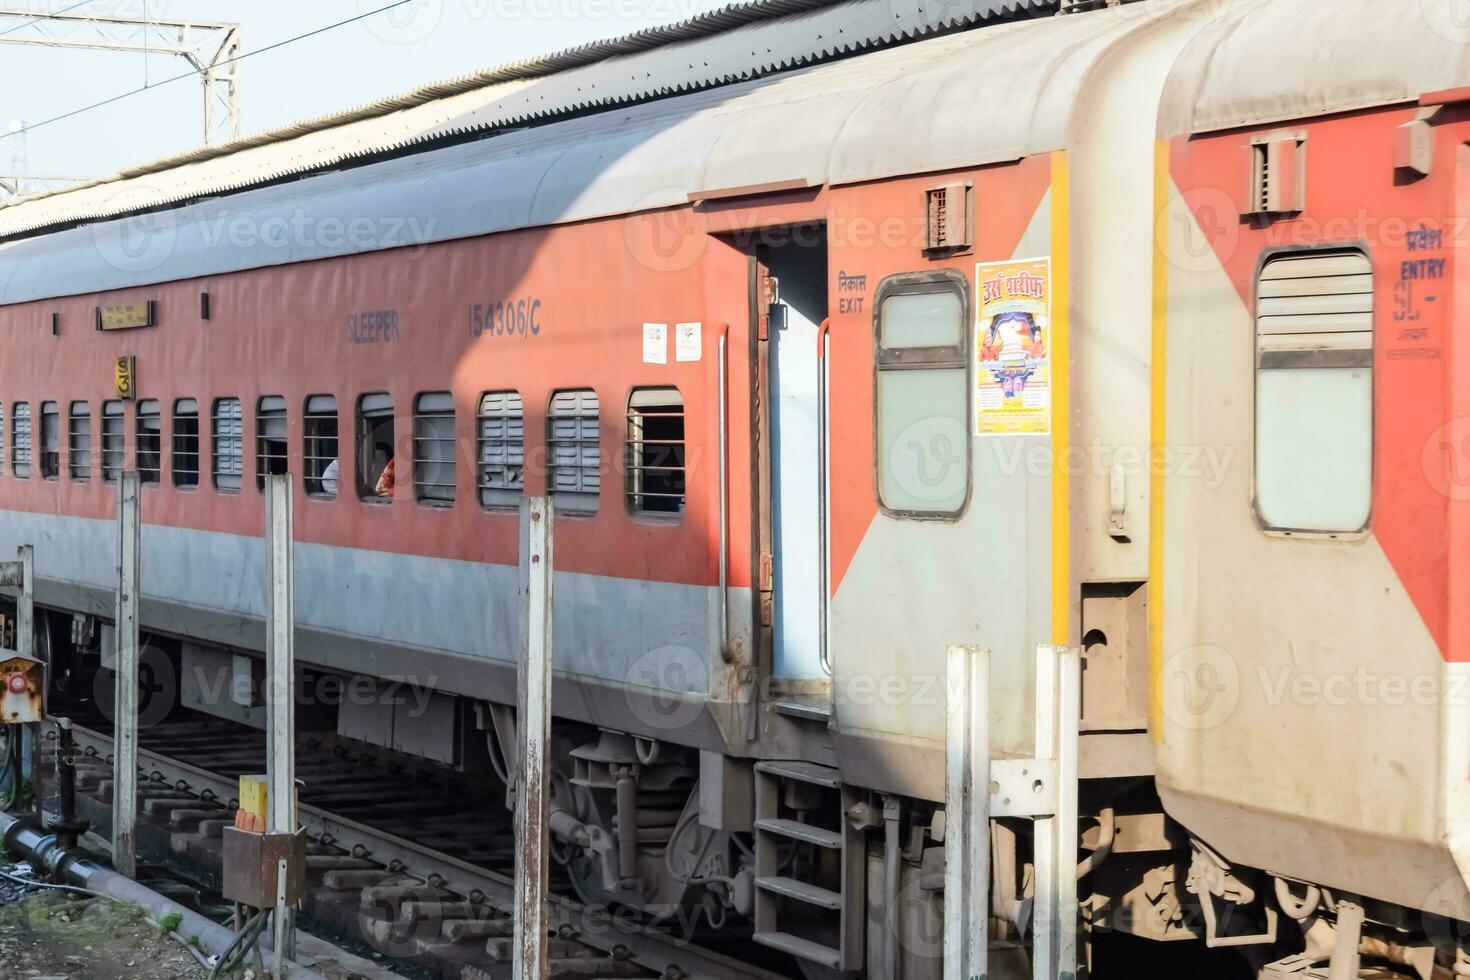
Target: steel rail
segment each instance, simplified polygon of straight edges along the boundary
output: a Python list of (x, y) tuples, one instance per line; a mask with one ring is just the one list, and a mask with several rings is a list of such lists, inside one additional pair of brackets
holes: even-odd
[[(566, 926), (575, 931), (577, 941), (611, 955), (625, 952), (631, 959), (661, 974), (698, 980), (787, 980), (781, 975), (705, 948), (694, 946), (676, 936), (634, 924), (632, 918), (611, 908), (588, 906), (562, 896), (549, 896), (548, 924), (556, 928)], [(514, 899), (513, 878), (303, 802), (298, 805), (298, 819), (310, 835), (327, 839), (335, 846), (351, 849), (360, 846), (362, 854), (387, 866), (394, 864), (413, 877), (435, 880), (445, 888), (466, 896), (478, 892), (501, 911), (512, 911)], [(140, 769), (156, 774), (165, 782), (186, 787), (193, 794), (208, 789), (219, 801), (235, 800), (239, 788), (235, 779), (140, 746), (137, 751)], [(74, 723), (77, 746), (104, 755), (112, 750), (112, 736)]]

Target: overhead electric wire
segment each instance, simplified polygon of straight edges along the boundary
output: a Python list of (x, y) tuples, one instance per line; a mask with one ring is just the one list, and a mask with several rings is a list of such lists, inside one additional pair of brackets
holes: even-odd
[[(212, 66), (216, 69), (316, 36), (419, 0), (397, 0), (374, 9), (312, 30), (305, 33), (281, 40), (255, 50), (246, 52)], [(77, 108), (26, 126), (22, 132), (28, 132), (96, 109), (102, 108), (147, 91), (151, 91), (173, 82), (196, 77), (202, 73), (200, 69), (193, 70), (172, 76), (154, 84), (132, 89), (88, 105)], [(0, 140), (12, 138), (17, 133), (2, 133)]]

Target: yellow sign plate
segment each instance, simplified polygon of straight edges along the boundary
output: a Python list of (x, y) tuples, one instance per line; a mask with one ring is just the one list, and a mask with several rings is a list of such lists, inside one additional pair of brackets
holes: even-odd
[(136, 365), (135, 356), (130, 355), (117, 358), (115, 365), (115, 384), (118, 397), (125, 400), (132, 400), (135, 396), (135, 379)]
[(155, 308), (153, 301), (141, 301), (132, 303), (116, 304), (97, 307), (97, 329), (104, 331), (153, 327)]

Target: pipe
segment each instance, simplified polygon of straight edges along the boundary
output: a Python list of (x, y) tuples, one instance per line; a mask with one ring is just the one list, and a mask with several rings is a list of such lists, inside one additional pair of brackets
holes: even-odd
[[(116, 901), (134, 904), (144, 909), (153, 921), (158, 922), (169, 916), (178, 916), (180, 921), (175, 931), (182, 935), (197, 937), (200, 946), (217, 956), (224, 954), (236, 938), (234, 932), (191, 910), (96, 862), (80, 850), (63, 848), (57, 835), (48, 833), (29, 820), (0, 812), (0, 838), (5, 850), (25, 860), (53, 880), (59, 880)], [(286, 975), (293, 980), (324, 980), (320, 973), (289, 963)]]
[(728, 466), (727, 347), (728, 327), (722, 325), (718, 346), (718, 379), (717, 383), (719, 426), (719, 588), (720, 604), (720, 652), (723, 661), (728, 664), (734, 662), (734, 654), (729, 641), (728, 556), (729, 521)]
[(1305, 921), (1317, 909), (1322, 892), (1315, 886), (1309, 885), (1302, 900), (1299, 903), (1291, 893), (1288, 883), (1285, 879), (1279, 877), (1275, 878), (1275, 897), (1283, 912), (1291, 918), (1299, 922)]
[(900, 812), (898, 799), (891, 796), (883, 796), (883, 815), (885, 826), (885, 851), (884, 860), (885, 908), (887, 923), (883, 946), (884, 962), (884, 976), (896, 980), (900, 975), (898, 966), (900, 926), (898, 919), (901, 850), (900, 845)]
[(616, 810), (619, 852), (619, 871), (623, 888), (630, 889), (636, 885), (638, 873), (638, 832), (636, 784), (631, 775), (621, 775), (616, 783)]
[(1098, 816), (1099, 824), (1099, 836), (1096, 848), (1077, 866), (1077, 880), (1081, 880), (1096, 870), (1110, 855), (1114, 843), (1116, 830), (1115, 812), (1112, 807), (1101, 809)]

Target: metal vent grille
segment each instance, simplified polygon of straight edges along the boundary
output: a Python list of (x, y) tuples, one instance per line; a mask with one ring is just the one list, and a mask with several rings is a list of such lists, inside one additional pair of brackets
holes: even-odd
[(213, 481), (216, 488), (222, 491), (237, 492), (243, 484), (243, 411), (241, 401), (237, 398), (224, 398), (215, 400), (212, 421)]
[(966, 249), (971, 243), (970, 186), (962, 183), (956, 183), (929, 189), (926, 193), (927, 217), (926, 251)]

